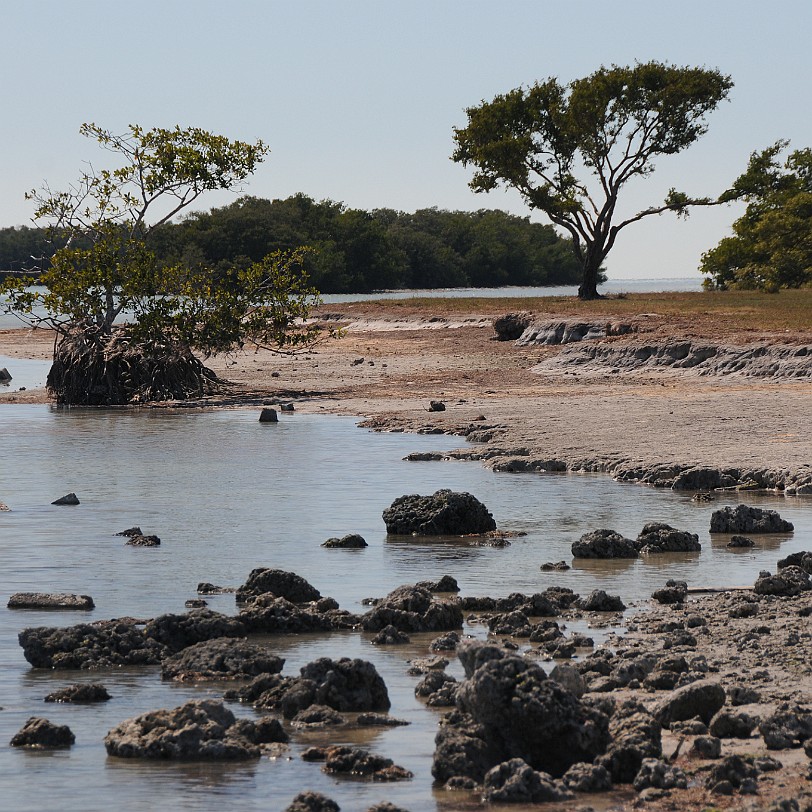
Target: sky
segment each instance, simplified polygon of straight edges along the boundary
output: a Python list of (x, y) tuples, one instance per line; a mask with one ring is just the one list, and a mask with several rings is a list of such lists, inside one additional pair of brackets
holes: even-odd
[[(515, 191), (475, 194), (467, 187), (473, 171), (451, 161), (453, 128), (466, 125), (465, 109), (497, 95), (554, 76), (566, 83), (610, 64), (625, 65), (652, 60), (718, 69), (735, 81), (730, 98), (708, 117), (709, 132), (684, 153), (659, 160), (655, 174), (625, 191), (621, 210), (630, 214), (661, 201), (672, 186), (696, 197), (718, 195), (745, 169), (749, 155), (784, 137), (798, 148), (812, 145), (812, 107), (810, 100), (812, 5), (808, 0), (682, 0), (678, 3), (653, 0), (327, 0), (143, 0), (137, 3), (108, 0), (0, 0), (0, 111), (0, 226), (30, 225), (33, 208), (24, 193), (47, 182), (53, 190), (68, 188), (90, 161), (97, 167), (108, 165), (106, 154), (77, 132), (84, 121), (122, 133), (130, 123), (150, 127), (197, 126), (236, 140), (264, 140), (272, 152), (241, 192), (264, 198), (283, 198), (299, 192), (363, 209), (390, 207), (404, 212), (432, 206), (453, 210), (499, 208), (546, 223), (543, 214), (530, 211)], [(666, 213), (626, 228), (605, 263), (610, 279), (694, 277), (702, 254), (725, 236), (742, 209), (736, 205), (697, 210), (686, 222)], [(232, 202), (236, 194), (218, 193), (199, 200), (200, 211)]]

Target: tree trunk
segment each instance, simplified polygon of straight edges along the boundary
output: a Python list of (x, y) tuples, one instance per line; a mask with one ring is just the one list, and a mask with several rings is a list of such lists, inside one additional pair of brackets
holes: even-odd
[(583, 273), (582, 282), (578, 290), (578, 297), (582, 300), (593, 300), (603, 298), (597, 291), (598, 278), (602, 259), (591, 252), (585, 257), (583, 268)]

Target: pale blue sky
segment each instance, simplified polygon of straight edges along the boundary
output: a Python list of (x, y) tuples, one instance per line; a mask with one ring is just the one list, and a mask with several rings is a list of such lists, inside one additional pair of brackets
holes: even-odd
[[(47, 180), (53, 189), (63, 188), (76, 178), (86, 159), (102, 166), (105, 156), (77, 132), (84, 120), (121, 132), (130, 122), (150, 126), (198, 126), (241, 140), (263, 139), (273, 151), (244, 191), (260, 197), (283, 197), (301, 191), (317, 199), (330, 198), (360, 208), (390, 207), (406, 211), (434, 205), (450, 209), (503, 208), (519, 214), (530, 213), (515, 193), (472, 194), (467, 187), (471, 172), (450, 161), (453, 126), (465, 125), (465, 108), (497, 94), (554, 75), (567, 82), (605, 65), (654, 60), (716, 68), (734, 77), (732, 99), (710, 116), (710, 132), (687, 152), (661, 162), (658, 171), (628, 194), (629, 211), (660, 201), (671, 186), (697, 196), (718, 194), (744, 167), (750, 152), (787, 137), (798, 147), (812, 145), (812, 107), (810, 101), (812, 3), (806, 0), (767, 3), (748, 0), (684, 0), (680, 2), (581, 0), (537, 1), (481, 0), (220, 0), (140, 0), (0, 0), (2, 147), (0, 154), (0, 226), (28, 224), (32, 210), (23, 193)], [(686, 223), (666, 214), (626, 229), (607, 262), (610, 278), (669, 277), (694, 275), (700, 256), (729, 230), (736, 208), (697, 211)], [(234, 197), (211, 196), (200, 207), (224, 204)]]

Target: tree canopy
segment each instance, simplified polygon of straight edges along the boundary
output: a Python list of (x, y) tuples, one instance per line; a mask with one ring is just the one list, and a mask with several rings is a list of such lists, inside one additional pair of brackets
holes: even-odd
[(628, 67), (602, 67), (589, 76), (564, 85), (553, 77), (526, 89), (519, 88), (467, 109), (468, 126), (454, 129), (456, 147), (451, 159), (476, 170), (470, 185), (475, 192), (487, 192), (501, 185), (517, 189), (530, 207), (543, 212), (570, 236), (583, 273), (578, 295), (584, 299), (597, 298), (598, 271), (622, 229), (644, 218), (670, 210), (685, 216), (691, 206), (712, 205), (728, 198), (692, 197), (672, 189), (663, 202), (618, 218), (618, 204), (622, 188), (633, 179), (648, 176), (654, 171), (656, 157), (675, 154), (687, 148), (706, 132), (705, 116), (726, 98), (733, 84), (730, 78), (716, 70), (675, 66), (653, 61)]
[(747, 169), (732, 185), (732, 194), (748, 203), (745, 214), (733, 223), (733, 235), (722, 239), (718, 245), (703, 255), (700, 270), (706, 275), (705, 286), (712, 289), (741, 288), (760, 289), (776, 292), (782, 288), (795, 288), (812, 283), (812, 151), (808, 148), (788, 152), (789, 142), (780, 140), (766, 149), (752, 154)]
[[(118, 135), (88, 123), (80, 131), (116, 156), (120, 164), (110, 169), (88, 169), (68, 191), (54, 192), (47, 186), (28, 195), (36, 205), (35, 218), (47, 224), (47, 234), (57, 248), (39, 278), (7, 279), (0, 290), (8, 296), (7, 308), (29, 325), (52, 328), (58, 335), (48, 386), (59, 403), (114, 404), (202, 395), (217, 385), (213, 375), (192, 355), (195, 350), (206, 356), (250, 343), (282, 351), (308, 346), (317, 338), (317, 331), (302, 321), (318, 296), (306, 281), (306, 251), (273, 252), (222, 275), (204, 262), (170, 263), (159, 260), (151, 240), (159, 228), (209, 190), (238, 188), (268, 152), (264, 144), (232, 141), (196, 128), (146, 130), (133, 124), (125, 135)], [(47, 287), (44, 291), (30, 286), (34, 281)]]

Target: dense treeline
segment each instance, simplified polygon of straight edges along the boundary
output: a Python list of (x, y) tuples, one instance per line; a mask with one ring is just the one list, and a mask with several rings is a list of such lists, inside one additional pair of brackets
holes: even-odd
[[(246, 196), (225, 207), (191, 215), (177, 223), (166, 224), (151, 233), (152, 248), (163, 262), (190, 266), (206, 265), (225, 275), (256, 262), (275, 250), (309, 246), (313, 248), (308, 269), (312, 284), (324, 293), (366, 292), (386, 289), (521, 285), (579, 284), (581, 271), (569, 240), (559, 237), (552, 227), (494, 209), (469, 212), (423, 209), (411, 214), (384, 208), (370, 212), (352, 209), (334, 201), (315, 201), (301, 193), (283, 200), (269, 200)], [(39, 229), (14, 228), (0, 230), (0, 269), (31, 267), (31, 257), (51, 254)]]

